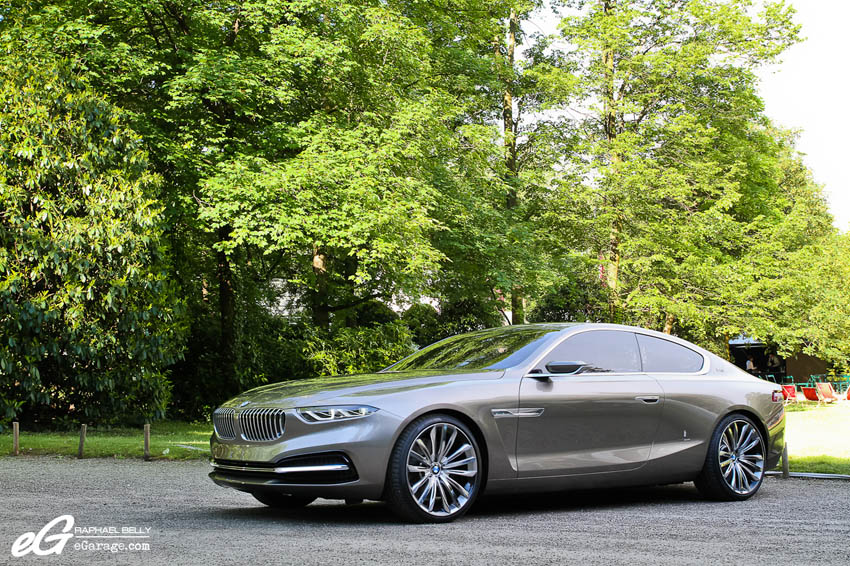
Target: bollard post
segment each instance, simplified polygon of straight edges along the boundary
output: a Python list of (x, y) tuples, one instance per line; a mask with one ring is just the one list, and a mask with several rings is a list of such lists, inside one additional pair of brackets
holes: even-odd
[(20, 448), (19, 439), (19, 423), (20, 422), (16, 421), (12, 423), (13, 429), (13, 452), (14, 456), (18, 456)]
[(788, 447), (787, 442), (784, 446), (782, 454), (782, 477), (786, 479), (790, 477), (789, 465), (788, 454)]
[(150, 424), (144, 424), (144, 460), (149, 462), (150, 458)]
[(78, 451), (78, 458), (83, 458), (84, 450), (84, 445), (86, 437), (87, 425), (82, 423), (80, 433), (80, 437)]

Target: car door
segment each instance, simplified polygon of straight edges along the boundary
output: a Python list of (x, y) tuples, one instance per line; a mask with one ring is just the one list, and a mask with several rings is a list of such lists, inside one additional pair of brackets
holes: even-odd
[(689, 465), (699, 469), (704, 462), (704, 452), (695, 448), (708, 441), (714, 429), (718, 409), (728, 402), (721, 393), (722, 388), (716, 376), (707, 375), (704, 371), (707, 360), (702, 354), (687, 346), (662, 337), (636, 333), (644, 371), (658, 382), (664, 393), (665, 406), (653, 446), (652, 460), (660, 459), (679, 454), (679, 463)]
[[(664, 402), (662, 391), (656, 380), (643, 372), (636, 337), (633, 332), (618, 330), (590, 330), (571, 335), (545, 355), (521, 380), (517, 443), (517, 464), (520, 477), (540, 477), (626, 470), (638, 468), (648, 460)], [(549, 362), (584, 362), (586, 368), (575, 374), (551, 374), (546, 367)]]

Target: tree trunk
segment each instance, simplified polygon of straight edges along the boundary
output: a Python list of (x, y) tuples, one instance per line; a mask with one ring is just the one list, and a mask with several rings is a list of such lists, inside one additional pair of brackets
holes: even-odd
[(518, 286), (514, 286), (512, 290), (511, 299), (511, 324), (523, 324), (526, 322), (525, 317), (525, 299), (522, 293), (522, 288)]
[(614, 323), (620, 322), (620, 299), (618, 286), (619, 282), (620, 255), (619, 246), (619, 232), (615, 222), (610, 238), (608, 257), (608, 263), (606, 271), (606, 281), (608, 288), (609, 310), (609, 322)]
[(663, 333), (670, 335), (672, 333), (673, 325), (675, 321), (675, 316), (670, 313), (666, 313), (665, 322), (663, 329)]
[(314, 244), (312, 258), (312, 267), (316, 280), (315, 288), (311, 291), (311, 302), (312, 320), (314, 325), (324, 330), (329, 329), (330, 317), (330, 312), (328, 302), (328, 284), (327, 261), (326, 254), (318, 246)]
[[(617, 125), (617, 113), (615, 96), (615, 61), (613, 48), (604, 46), (602, 55), (605, 75), (604, 86), (604, 129), (609, 152), (609, 158), (612, 164), (619, 163), (622, 159), (613, 146), (618, 136)], [(609, 243), (609, 257), (607, 275), (607, 279), (609, 295), (609, 314), (610, 322), (615, 323), (620, 321), (620, 301), (618, 285), (619, 281), (620, 255), (620, 228), (619, 223), (616, 219), (613, 223)], [(612, 12), (616, 4), (615, 0), (603, 0), (602, 4), (603, 14), (607, 16)], [(611, 207), (617, 208), (617, 202), (610, 202)]]
[(508, 174), (508, 181), (509, 187), (507, 199), (507, 205), (509, 209), (517, 206), (517, 187), (518, 169), (516, 135), (516, 124), (514, 118), (513, 96), (514, 82), (513, 76), (515, 61), (516, 38), (519, 28), (519, 17), (516, 9), (512, 8), (510, 13), (506, 51), (506, 66), (507, 71), (504, 81), (504, 86), (502, 106), (504, 137), (505, 163)]
[[(505, 61), (506, 74), (503, 81), (504, 89), (502, 103), (502, 109), (504, 136), (504, 156), (507, 173), (508, 194), (506, 200), (506, 206), (509, 210), (515, 208), (518, 204), (518, 165), (516, 135), (518, 125), (514, 117), (514, 73), (516, 41), (520, 26), (520, 19), (516, 8), (512, 6), (509, 19)], [(511, 324), (525, 324), (525, 301), (522, 287), (514, 284), (511, 289)]]
[[(229, 257), (225, 251), (217, 251), (217, 273), (219, 289), (220, 336), (219, 351), (221, 362), (221, 372), (226, 381), (232, 383), (235, 379), (235, 324), (236, 298), (233, 280), (233, 273)], [(232, 230), (230, 226), (224, 226), (217, 229), (218, 239), (220, 243), (226, 242), (230, 237)]]

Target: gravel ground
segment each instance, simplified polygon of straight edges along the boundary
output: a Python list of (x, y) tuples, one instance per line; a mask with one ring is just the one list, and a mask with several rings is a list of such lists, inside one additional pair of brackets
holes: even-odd
[[(745, 503), (711, 503), (702, 500), (691, 484), (673, 486), (481, 500), (466, 518), (449, 525), (409, 525), (398, 522), (383, 505), (374, 503), (346, 506), (339, 502), (321, 500), (298, 512), (283, 513), (260, 506), (250, 495), (212, 485), (204, 462), (149, 462), (101, 459), (84, 460), (50, 457), (0, 458), (0, 564), (202, 564), (206, 566), (220, 564), (409, 564), (658, 564), (850, 564), (850, 482), (835, 480), (783, 480), (769, 477), (757, 496)], [(11, 544), (24, 532), (40, 530), (47, 522), (62, 514), (73, 514), (76, 527), (150, 527), (150, 539), (132, 539), (128, 542), (148, 542), (150, 550), (134, 552), (74, 549), (83, 539), (71, 538), (61, 555), (12, 557)], [(117, 539), (86, 539), (86, 543), (113, 542)]]

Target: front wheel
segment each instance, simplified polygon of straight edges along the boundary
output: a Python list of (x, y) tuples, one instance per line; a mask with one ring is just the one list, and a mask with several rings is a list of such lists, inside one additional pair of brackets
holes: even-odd
[(474, 435), (465, 424), (450, 415), (436, 414), (422, 417), (412, 422), (400, 436), (392, 452), (389, 465), (387, 503), (397, 515), (409, 521), (438, 523), (452, 521), (466, 513), (473, 503), (481, 488), (483, 471), (479, 447)]
[(257, 491), (252, 493), (253, 497), (265, 505), (279, 509), (297, 509), (305, 507), (314, 501), (315, 497), (299, 496), (267, 491)]
[(694, 483), (701, 493), (710, 499), (731, 501), (747, 499), (755, 494), (761, 486), (764, 477), (765, 455), (765, 444), (760, 430), (750, 418), (741, 414), (732, 414), (722, 419), (712, 436), (703, 469)]

